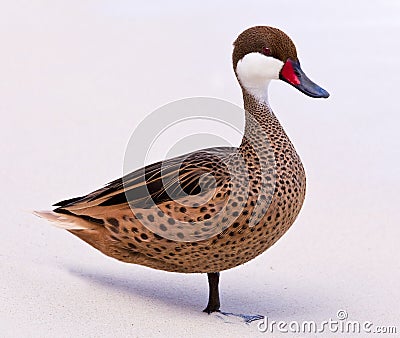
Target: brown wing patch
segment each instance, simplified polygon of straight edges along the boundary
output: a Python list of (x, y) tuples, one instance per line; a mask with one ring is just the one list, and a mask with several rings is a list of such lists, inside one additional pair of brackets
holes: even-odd
[(177, 200), (183, 197), (197, 195), (201, 192), (213, 190), (218, 186), (229, 181), (229, 174), (224, 163), (224, 158), (237, 150), (236, 148), (220, 147), (207, 149), (153, 164), (132, 173), (110, 183), (105, 187), (80, 198), (75, 198), (57, 203), (58, 208), (53, 211), (57, 212), (61, 209), (68, 210), (75, 213), (79, 210), (86, 210), (90, 208), (96, 208), (96, 212), (101, 213), (101, 207), (111, 207), (129, 203), (132, 208), (149, 208), (164, 202)]

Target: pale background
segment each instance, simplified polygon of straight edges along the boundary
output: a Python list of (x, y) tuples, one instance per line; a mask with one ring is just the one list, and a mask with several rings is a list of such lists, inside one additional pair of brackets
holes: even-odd
[(29, 214), (29, 210), (47, 208), (56, 201), (88, 192), (121, 175), (124, 152), (131, 133), (145, 116), (162, 105), (184, 97), (211, 96), (241, 104), (241, 94), (231, 67), (232, 42), (241, 31), (256, 24), (274, 25), (287, 32), (296, 43), (303, 68), (309, 76), (332, 93), (328, 100), (312, 100), (283, 83), (273, 83), (270, 93), (271, 104), (301, 156), (307, 172), (308, 186), (306, 202), (293, 228), (271, 249), (250, 263), (221, 274), (222, 310), (238, 313), (259, 313), (277, 321), (329, 320), (340, 309), (347, 310), (350, 320), (371, 321), (378, 325), (397, 325), (400, 331), (399, 187), (399, 143), (400, 6), (398, 1), (203, 1), (195, 3), (172, 1), (167, 5), (161, 2), (125, 1), (0, 1), (0, 149), (1, 153), (0, 336), (15, 337), (207, 336), (230, 337), (261, 336), (255, 324), (227, 323), (216, 315), (208, 316), (201, 312), (207, 301), (206, 276), (173, 274), (121, 263), (106, 257), (71, 235)]

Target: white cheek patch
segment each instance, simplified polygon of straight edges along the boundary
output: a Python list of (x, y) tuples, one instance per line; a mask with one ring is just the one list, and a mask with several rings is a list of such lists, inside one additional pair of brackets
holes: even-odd
[(236, 69), (237, 74), (240, 82), (245, 89), (249, 91), (249, 93), (258, 99), (267, 102), (268, 98), (268, 86), (271, 80), (275, 79), (279, 79), (279, 74), (284, 64), (283, 62), (275, 58), (266, 56), (260, 53), (254, 52), (246, 55), (240, 60), (238, 62)]

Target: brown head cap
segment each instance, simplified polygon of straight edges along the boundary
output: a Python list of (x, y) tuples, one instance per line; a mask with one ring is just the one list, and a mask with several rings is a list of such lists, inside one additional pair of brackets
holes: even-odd
[(240, 60), (247, 54), (254, 52), (258, 52), (262, 53), (264, 48), (270, 48), (271, 56), (284, 62), (289, 58), (297, 62), (297, 54), (295, 45), (289, 37), (282, 31), (276, 28), (265, 26), (255, 26), (246, 30), (240, 34), (234, 43), (234, 49), (232, 54), (234, 71), (239, 60)]

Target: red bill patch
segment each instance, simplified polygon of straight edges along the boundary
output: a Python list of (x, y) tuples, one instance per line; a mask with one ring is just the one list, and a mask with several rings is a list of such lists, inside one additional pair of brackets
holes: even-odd
[(281, 71), (281, 76), (291, 84), (294, 85), (299, 85), (300, 83), (300, 81), (296, 74), (295, 74), (293, 66), (291, 60), (287, 60), (283, 67)]

